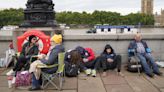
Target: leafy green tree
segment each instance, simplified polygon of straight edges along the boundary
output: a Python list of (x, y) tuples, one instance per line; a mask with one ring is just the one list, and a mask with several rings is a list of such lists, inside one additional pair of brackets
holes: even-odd
[[(80, 13), (80, 12), (65, 11), (61, 12), (57, 12), (55, 16), (58, 23), (73, 24), (77, 24), (75, 25), (82, 24), (93, 25), (97, 24), (101, 24), (118, 25), (138, 25), (136, 24), (141, 23), (143, 25), (153, 25), (154, 23), (154, 16), (152, 15), (148, 15), (137, 13), (131, 13), (127, 15), (123, 16), (120, 13), (107, 11), (100, 11), (96, 10), (92, 13), (88, 13), (84, 11)], [(7, 25), (18, 25), (22, 23), (23, 21), (24, 14), (23, 13), (23, 9), (15, 9), (11, 8), (9, 9), (1, 10), (0, 13), (0, 26)]]

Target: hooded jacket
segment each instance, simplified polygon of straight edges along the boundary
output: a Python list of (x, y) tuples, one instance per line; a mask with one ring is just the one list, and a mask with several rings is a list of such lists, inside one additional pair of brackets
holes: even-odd
[[(59, 63), (58, 62), (58, 55), (60, 52), (64, 52), (64, 47), (61, 45), (56, 45), (55, 47), (51, 49), (51, 52), (48, 58), (49, 59), (41, 59), (41, 62), (47, 65), (51, 65)], [(55, 68), (45, 69), (42, 70), (49, 73), (53, 73), (57, 71), (57, 67), (53, 67)]]
[[(111, 45), (107, 44), (105, 47), (103, 53), (101, 54), (107, 58), (105, 59), (111, 58), (109, 59), (114, 59), (116, 55), (113, 48), (112, 49)], [(111, 49), (111, 53), (107, 53), (106, 49), (107, 51), (107, 49)]]
[(79, 46), (75, 49), (81, 54), (82, 58), (86, 58), (90, 61), (94, 60), (95, 58), (95, 56), (93, 50), (90, 48), (84, 48), (80, 46)]
[[(129, 45), (128, 50), (134, 50), (136, 51), (137, 47), (137, 43), (134, 39), (133, 41), (131, 41)], [(150, 53), (150, 51), (148, 51), (149, 48), (146, 42), (142, 40), (141, 41), (141, 42), (143, 45), (145, 49), (146, 53)], [(131, 52), (129, 51), (129, 56), (134, 56), (134, 52)]]

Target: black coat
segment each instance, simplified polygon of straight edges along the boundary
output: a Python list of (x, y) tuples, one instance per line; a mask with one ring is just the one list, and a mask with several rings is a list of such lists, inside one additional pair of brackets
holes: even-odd
[[(31, 48), (28, 46), (31, 44), (28, 42), (24, 44), (21, 52), (20, 55), (21, 56), (25, 57), (26, 59), (30, 59), (32, 55), (38, 55), (39, 51), (38, 46), (34, 44)], [(31, 49), (27, 50), (25, 49), (29, 48)]]

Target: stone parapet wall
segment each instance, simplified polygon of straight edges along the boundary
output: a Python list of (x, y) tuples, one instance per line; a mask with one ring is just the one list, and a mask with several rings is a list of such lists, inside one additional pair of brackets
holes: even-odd
[[(115, 50), (115, 52), (122, 55), (123, 62), (126, 62), (127, 60), (127, 49), (130, 41), (133, 39), (134, 35), (128, 34), (121, 34), (113, 35), (115, 34), (102, 35), (92, 34), (90, 35), (64, 35), (64, 43), (66, 50), (70, 49), (74, 49), (76, 46), (80, 46), (93, 48), (93, 49), (97, 57), (102, 51), (106, 44), (110, 44)], [(156, 59), (160, 59), (164, 60), (164, 48), (163, 50), (164, 44), (164, 34), (143, 34), (143, 39), (145, 39), (150, 48), (153, 50), (153, 54), (155, 58)]]
[[(87, 34), (83, 35), (64, 35), (64, 45), (67, 51), (69, 49), (74, 49), (76, 46), (80, 46), (93, 48), (93, 49), (97, 56), (102, 52), (104, 47), (106, 44), (110, 44), (115, 50), (115, 52), (122, 55), (123, 62), (126, 62), (127, 60), (127, 49), (130, 41), (133, 39), (134, 35), (130, 34), (116, 34), (118, 35), (110, 34), (106, 35), (90, 34)], [(155, 58), (155, 59), (159, 59), (164, 60), (164, 34), (142, 34), (144, 39), (148, 42), (147, 43), (152, 50), (153, 50), (153, 54)], [(5, 55), (4, 54), (5, 50), (9, 49), (8, 48), (9, 43), (13, 40), (13, 36), (0, 36), (0, 57)]]

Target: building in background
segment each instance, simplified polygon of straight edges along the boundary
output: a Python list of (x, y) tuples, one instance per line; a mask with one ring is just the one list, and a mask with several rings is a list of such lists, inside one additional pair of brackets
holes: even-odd
[(163, 26), (164, 28), (164, 10), (162, 9), (161, 8), (161, 13), (159, 14), (156, 12), (155, 16), (154, 14), (155, 22), (155, 26)]
[(154, 0), (141, 0), (141, 13), (148, 14), (149, 15), (153, 15), (153, 10), (154, 4)]

